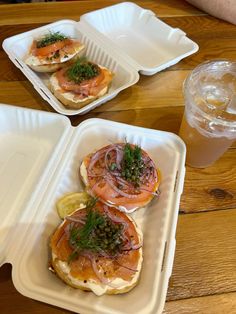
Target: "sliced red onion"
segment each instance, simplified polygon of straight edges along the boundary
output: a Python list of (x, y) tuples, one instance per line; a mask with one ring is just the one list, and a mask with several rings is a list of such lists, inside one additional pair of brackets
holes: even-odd
[(68, 221), (79, 223), (83, 225), (85, 224), (85, 220), (79, 219), (81, 218), (77, 218), (74, 216), (67, 216), (64, 218)]
[(69, 235), (72, 228), (74, 227), (75, 223), (73, 222), (69, 223), (68, 223), (64, 229), (64, 231), (66, 234), (69, 239)]
[(123, 248), (122, 251), (125, 252), (136, 250), (140, 249), (142, 246), (142, 244), (135, 244), (137, 245), (130, 244), (132, 245), (128, 248)]
[(109, 164), (108, 159), (108, 155), (114, 150), (117, 152), (115, 145), (113, 145), (109, 147), (105, 153), (104, 158), (104, 162), (107, 170), (109, 170), (109, 167), (108, 162)]
[(126, 231), (128, 227), (128, 223), (123, 220), (119, 217), (115, 215), (112, 215), (112, 214), (109, 210), (107, 205), (104, 205), (104, 210), (107, 215), (113, 222), (117, 223), (121, 223), (124, 227), (124, 231)]
[(121, 177), (119, 177), (116, 179), (118, 183), (124, 186), (131, 188), (133, 188), (133, 184), (129, 182)]
[(99, 186), (99, 184), (102, 180), (104, 178), (101, 178), (101, 179), (95, 182), (93, 186), (91, 186), (91, 190), (92, 192), (95, 188), (95, 186), (96, 188), (98, 184)]
[(122, 151), (119, 147), (117, 151), (116, 160), (117, 167), (120, 171), (121, 167), (121, 162), (123, 158), (124, 155), (123, 150)]
[[(157, 181), (157, 172), (153, 160), (146, 154), (142, 152), (142, 158), (144, 165), (143, 172), (140, 178), (141, 187), (136, 187), (130, 182), (122, 178), (120, 170), (121, 170), (121, 163), (123, 158), (124, 152), (124, 144), (112, 144), (98, 151), (91, 157), (90, 162), (88, 166), (87, 172), (89, 177), (93, 178), (101, 178), (101, 180), (96, 180), (97, 182), (91, 187), (92, 191), (104, 178), (116, 194), (130, 199), (134, 199), (138, 197), (138, 192), (145, 191), (151, 194), (156, 195), (156, 193), (151, 190), (144, 188), (150, 182)], [(114, 171), (110, 171), (109, 166), (112, 162), (116, 162), (116, 168)], [(102, 167), (96, 167), (96, 162), (102, 163)], [(107, 160), (110, 153), (111, 155), (111, 160)]]
[[(102, 155), (103, 155), (103, 151), (102, 153), (100, 150), (98, 151), (91, 157), (88, 167), (87, 171), (88, 173), (88, 175), (94, 175), (94, 172), (92, 170), (96, 163), (100, 160)], [(102, 169), (102, 173), (104, 170), (105, 169)]]
[(120, 189), (113, 183), (113, 179), (108, 176), (106, 176), (107, 181), (106, 181), (113, 189), (114, 190), (120, 195), (128, 198), (131, 199), (137, 198), (138, 195), (134, 194), (129, 194), (125, 192)]
[(121, 178), (121, 173), (117, 171), (112, 171), (112, 176), (117, 177), (117, 180), (120, 176)]
[(131, 246), (131, 239), (127, 237), (128, 236), (124, 233), (123, 235), (122, 233), (122, 239), (125, 243), (126, 242), (122, 249), (122, 253), (124, 251), (130, 250)]
[(116, 260), (116, 263), (120, 266), (129, 270), (133, 272), (137, 272), (138, 270), (137, 269), (133, 269), (127, 266), (123, 265), (118, 262), (118, 260)]
[(138, 244), (132, 244), (132, 250), (137, 250), (141, 248), (142, 246), (142, 244), (140, 243), (136, 243)]
[(95, 257), (94, 257), (89, 261), (91, 261), (92, 267), (94, 272), (99, 280), (104, 284), (108, 285), (110, 284), (110, 280), (106, 278), (103, 274), (103, 269), (102, 271), (98, 269)]
[(115, 287), (117, 286), (113, 285), (110, 279), (105, 277), (104, 275), (104, 271), (99, 269), (96, 262), (96, 257), (93, 255), (89, 254), (89, 252), (85, 252), (80, 255), (87, 257), (90, 261), (94, 272), (97, 277), (101, 283), (107, 285), (111, 287)]
[(56, 244), (56, 246), (58, 249), (65, 238), (66, 237), (66, 233), (64, 231), (63, 233), (59, 239)]
[(99, 173), (101, 174), (88, 173), (88, 177), (93, 178), (99, 178), (100, 176), (100, 178), (106, 175), (107, 173), (108, 172), (104, 170), (104, 172)]
[(90, 261), (95, 274), (96, 274), (97, 278), (101, 281), (100, 279), (101, 275), (99, 271), (98, 270), (96, 263), (96, 258), (93, 254), (88, 251), (86, 252), (82, 252), (81, 251), (80, 256), (82, 256), (86, 258), (90, 260), (88, 261)]

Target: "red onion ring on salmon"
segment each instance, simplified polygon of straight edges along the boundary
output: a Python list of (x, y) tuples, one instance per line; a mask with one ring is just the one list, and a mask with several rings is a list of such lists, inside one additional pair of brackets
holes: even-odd
[[(138, 180), (140, 181), (136, 184), (124, 177), (123, 172), (122, 164), (124, 156), (124, 146), (127, 144), (121, 143), (109, 145), (100, 149), (93, 154), (88, 155), (83, 161), (85, 167), (87, 172), (87, 177), (84, 181), (88, 188), (88, 192), (97, 197), (103, 202), (109, 205), (117, 206), (121, 210), (123, 210), (129, 213), (138, 208), (145, 206), (154, 196), (158, 196), (159, 194), (158, 188), (160, 183), (160, 172), (156, 167), (154, 162), (143, 149), (141, 152), (141, 165), (139, 171), (140, 174)], [(83, 175), (81, 171), (82, 180), (83, 179)]]
[[(89, 238), (98, 236), (99, 224), (104, 224), (104, 219), (112, 225), (112, 230), (121, 230), (117, 233), (122, 235), (124, 240), (121, 246), (115, 254), (108, 250), (100, 248), (97, 250), (87, 248), (78, 250), (71, 238), (73, 228), (79, 228), (78, 230), (85, 228), (84, 225), (83, 217), (88, 218), (89, 209), (83, 208), (68, 216), (52, 235), (50, 243), (53, 255), (52, 266), (59, 277), (64, 281), (64, 275), (62, 275), (61, 269), (58, 270), (59, 261), (67, 264), (70, 270), (69, 274), (82, 282), (91, 281), (94, 286), (95, 283), (108, 286), (111, 291), (120, 287), (120, 283), (126, 284), (132, 288), (133, 286), (133, 278), (138, 278), (140, 272), (142, 260), (142, 236), (133, 220), (123, 213), (112, 207), (109, 207), (101, 203), (96, 203), (95, 207), (91, 210), (95, 213), (99, 213), (98, 217), (104, 217), (97, 226), (90, 230)], [(69, 257), (75, 253), (75, 258), (71, 259), (69, 263)], [(81, 231), (77, 233), (80, 240)], [(118, 290), (114, 293), (123, 293)], [(107, 236), (111, 232), (107, 230)], [(121, 278), (117, 282), (116, 278)]]

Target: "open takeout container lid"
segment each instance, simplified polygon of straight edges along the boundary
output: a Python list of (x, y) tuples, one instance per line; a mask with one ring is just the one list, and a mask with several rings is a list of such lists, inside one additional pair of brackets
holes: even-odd
[[(137, 5), (131, 2), (125, 2), (111, 6), (82, 15), (79, 22), (71, 20), (61, 20), (11, 37), (4, 40), (3, 47), (14, 64), (22, 71), (42, 97), (58, 112), (62, 114), (69, 115), (84, 114), (105, 102), (113, 98), (121, 91), (135, 84), (139, 79), (139, 73), (146, 75), (152, 75), (178, 62), (182, 59), (192, 54), (198, 50), (198, 45), (187, 37), (185, 33), (180, 29), (171, 27), (157, 18), (152, 11), (144, 9)], [(49, 74), (35, 72), (28, 67), (24, 61), (27, 54), (34, 39), (50, 31), (54, 32), (59, 31), (66, 35), (79, 40), (85, 45), (84, 55), (90, 60), (108, 68), (115, 74), (107, 94), (80, 109), (66, 109), (63, 105), (51, 92), (49, 86)]]
[[(123, 314), (136, 313), (161, 313), (164, 305), (169, 280), (172, 270), (175, 248), (175, 235), (180, 198), (182, 192), (185, 172), (185, 145), (179, 137), (171, 133), (132, 126), (100, 119), (89, 119), (83, 122), (77, 127), (72, 127), (68, 118), (59, 114), (39, 111), (6, 105), (0, 105), (0, 124), (1, 134), (0, 157), (1, 173), (0, 196), (0, 265), (9, 262), (13, 265), (12, 278), (15, 286), (20, 293), (31, 298), (61, 307), (79, 313)], [(78, 174), (78, 169), (84, 156), (112, 142), (125, 142), (137, 144), (146, 150), (157, 166), (161, 170), (162, 178), (159, 199), (155, 198), (147, 208), (136, 211), (132, 215), (143, 232), (144, 239), (143, 254), (144, 260), (139, 283), (132, 291), (122, 295), (106, 295), (99, 297), (90, 292), (86, 292), (69, 287), (48, 270), (48, 264), (50, 259), (49, 244), (49, 238), (61, 221), (57, 213), (55, 206), (56, 201), (66, 193), (80, 191), (84, 188)]]
[(198, 45), (187, 37), (185, 33), (178, 28), (173, 28), (159, 19), (152, 11), (143, 8), (132, 2), (125, 2), (101, 9), (82, 15), (80, 20), (91, 27), (98, 32), (104, 42), (108, 43), (111, 48), (116, 51), (136, 69), (140, 73), (146, 75), (152, 75), (168, 67), (177, 63), (182, 59), (194, 53), (198, 50)]

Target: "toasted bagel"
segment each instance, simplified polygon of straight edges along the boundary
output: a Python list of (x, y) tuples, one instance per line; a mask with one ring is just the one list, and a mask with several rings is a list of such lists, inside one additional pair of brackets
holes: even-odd
[(66, 61), (58, 63), (50, 63), (38, 65), (34, 65), (34, 63), (29, 60), (29, 59), (25, 61), (26, 64), (30, 66), (30, 68), (37, 72), (44, 73), (52, 73), (75, 62), (83, 53), (84, 45), (76, 54)]
[[(63, 67), (75, 61), (81, 54), (85, 46), (77, 40), (68, 38), (58, 33), (52, 33), (33, 41), (29, 51), (25, 59), (25, 63), (29, 66), (35, 71), (40, 72), (54, 72)], [(57, 39), (58, 35), (59, 37), (58, 42)], [(38, 45), (42, 45), (39, 48)]]
[[(93, 209), (81, 209), (68, 216), (56, 230), (52, 236), (50, 242), (52, 257), (51, 263), (56, 275), (71, 287), (93, 292), (97, 295), (110, 294), (118, 294), (130, 291), (137, 283), (140, 275), (142, 262), (142, 233), (138, 228), (134, 221), (124, 213), (98, 202)], [(90, 215), (97, 215), (97, 222), (86, 235), (86, 239), (91, 247), (93, 242), (96, 244), (93, 249), (82, 249), (80, 245), (85, 245), (83, 236), (86, 228), (91, 225)], [(71, 258), (75, 252), (78, 253)], [(93, 212), (89, 214), (88, 210)]]
[[(142, 207), (146, 207), (148, 203), (152, 200), (154, 196), (158, 194), (158, 190), (160, 182), (160, 172), (156, 167), (153, 161), (144, 150), (141, 150), (141, 156), (143, 167), (141, 172), (140, 170), (140, 176), (138, 184), (126, 178), (122, 174), (122, 159), (124, 155), (123, 151), (126, 144), (122, 143), (108, 145), (100, 149), (94, 153), (85, 157), (80, 167), (80, 174), (88, 193), (93, 196), (99, 198), (99, 200), (110, 206), (113, 206), (122, 211), (130, 213)], [(116, 164), (117, 168), (112, 170), (110, 166)]]
[[(64, 106), (69, 109), (79, 109), (101, 97), (107, 93), (112, 79), (113, 74), (109, 70), (104, 67), (99, 66), (100, 70), (105, 73), (104, 79), (95, 86), (92, 87), (93, 91), (94, 92), (90, 93), (90, 87), (86, 85), (85, 95), (79, 92), (75, 92), (72, 90), (65, 90), (62, 86), (60, 79), (59, 71), (51, 75), (49, 82), (49, 87), (51, 91), (57, 99), (61, 101)], [(93, 78), (87, 80), (89, 86), (90, 80), (92, 85)], [(78, 89), (81, 84), (74, 84)], [(95, 92), (94, 89), (98, 89)]]

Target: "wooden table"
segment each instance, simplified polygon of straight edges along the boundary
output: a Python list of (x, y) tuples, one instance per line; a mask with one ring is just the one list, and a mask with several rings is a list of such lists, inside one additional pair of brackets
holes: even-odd
[[(213, 166), (201, 170), (187, 167), (184, 191), (181, 200), (176, 238), (177, 244), (172, 276), (170, 280), (164, 314), (191, 314), (195, 313), (204, 314), (231, 314), (236, 313), (236, 161), (236, 148), (234, 144)], [(179, 128), (184, 106), (182, 92), (182, 84), (184, 79), (195, 66), (208, 59), (221, 58), (236, 59), (236, 27), (228, 23), (209, 16), (180, 0), (144, 0), (135, 2), (143, 7), (153, 10), (163, 21), (174, 27), (180, 28), (186, 32), (188, 36), (199, 45), (200, 51), (175, 65), (153, 76), (148, 77), (142, 76), (136, 85), (122, 92), (114, 99), (83, 116), (74, 116), (70, 118), (73, 125), (77, 125), (82, 121), (91, 117), (97, 117), (144, 127), (169, 131), (177, 133)], [(62, 18), (68, 18), (79, 20), (80, 16), (89, 11), (120, 2), (113, 0), (102, 0), (98, 1), (87, 1), (6, 5), (0, 5), (0, 32), (1, 42), (5, 38)], [(18, 106), (39, 109), (45, 111), (53, 111), (49, 104), (42, 99), (23, 75), (11, 62), (1, 47), (0, 54), (0, 102)], [(69, 313), (68, 311), (56, 308), (21, 296), (15, 289), (11, 280), (11, 265), (4, 265), (0, 270), (0, 303), (1, 313), (19, 313), (42, 314)]]

